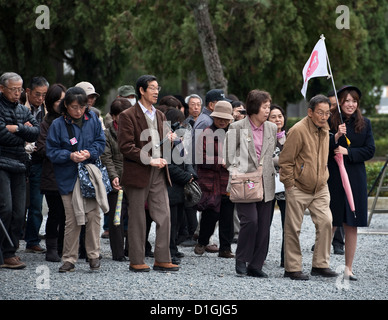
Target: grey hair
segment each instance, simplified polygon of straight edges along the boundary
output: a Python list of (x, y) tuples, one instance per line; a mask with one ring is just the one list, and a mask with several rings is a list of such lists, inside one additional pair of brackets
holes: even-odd
[(315, 110), (315, 106), (319, 104), (320, 103), (327, 103), (329, 106), (330, 108), (331, 104), (330, 99), (327, 97), (321, 94), (319, 94), (315, 96), (309, 101), (309, 108), (313, 111)]
[(37, 87), (49, 87), (49, 83), (44, 77), (38, 76), (32, 78), (30, 84), (28, 88), (31, 90), (33, 90)]
[(201, 103), (201, 107), (203, 102), (202, 99), (199, 95), (195, 94), (192, 94), (190, 95), (185, 98), (185, 103), (188, 104), (191, 98), (196, 98), (200, 99)]
[(7, 73), (3, 73), (0, 77), (0, 85), (2, 85), (6, 87), (8, 86), (8, 82), (11, 80), (12, 81), (23, 81), (22, 77), (18, 74), (13, 72), (5, 72)]

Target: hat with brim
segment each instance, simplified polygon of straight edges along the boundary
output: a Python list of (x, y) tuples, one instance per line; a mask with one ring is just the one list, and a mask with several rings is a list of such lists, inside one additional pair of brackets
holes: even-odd
[(214, 117), (224, 119), (232, 120), (234, 119), (232, 115), (233, 111), (232, 105), (229, 102), (221, 100), (216, 103), (214, 107), (214, 111), (209, 115), (212, 117)]
[(85, 92), (87, 96), (91, 95), (95, 95), (100, 96), (95, 90), (94, 86), (89, 82), (86, 82), (84, 81), (77, 84), (76, 83), (76, 87), (78, 87), (82, 88)]
[(357, 92), (359, 96), (360, 100), (362, 95), (360, 90), (360, 88), (359, 90), (356, 86), (350, 85), (345, 85), (337, 91), (337, 96), (339, 96), (343, 91), (348, 90), (353, 90)]
[(129, 85), (125, 85), (118, 88), (118, 95), (122, 97), (127, 97), (133, 95), (137, 97), (137, 95), (133, 86)]

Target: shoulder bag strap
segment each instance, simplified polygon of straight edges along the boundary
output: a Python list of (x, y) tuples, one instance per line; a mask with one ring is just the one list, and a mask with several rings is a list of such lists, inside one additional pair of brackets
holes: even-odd
[(68, 133), (70, 142), (72, 145), (73, 151), (77, 151), (78, 150), (76, 145), (77, 143), (77, 142), (73, 144), (71, 140), (76, 138), (75, 137), (75, 136), (73, 128), (71, 124), (68, 124), (66, 121), (66, 126)]

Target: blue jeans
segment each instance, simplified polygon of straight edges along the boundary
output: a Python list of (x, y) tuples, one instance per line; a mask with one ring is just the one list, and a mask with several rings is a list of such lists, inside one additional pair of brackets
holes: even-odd
[(39, 232), (43, 218), (42, 212), (42, 208), (43, 196), (41, 193), (40, 187), (42, 168), (42, 164), (33, 164), (30, 169), (29, 180), (29, 200), (28, 215), (26, 225), (25, 234), (26, 248), (31, 247), (40, 243)]
[(0, 230), (0, 247), (4, 258), (10, 258), (15, 256), (15, 255), (22, 232), (25, 208), (26, 194), (26, 178), (25, 173), (12, 173), (0, 169), (0, 217), (14, 245), (11, 245), (7, 239), (3, 230)]

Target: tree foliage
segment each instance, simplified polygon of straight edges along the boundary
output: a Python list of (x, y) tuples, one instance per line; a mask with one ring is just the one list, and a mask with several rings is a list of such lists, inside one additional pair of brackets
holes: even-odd
[[(298, 101), (302, 98), (300, 91), (302, 84), (302, 69), (320, 35), (324, 34), (337, 89), (344, 84), (351, 83), (357, 85), (364, 93), (363, 103), (365, 108), (371, 110), (378, 100), (373, 94), (367, 95), (377, 86), (381, 86), (382, 72), (388, 69), (387, 61), (384, 57), (387, 51), (387, 33), (388, 29), (387, 18), (388, 6), (386, 1), (353, 1), (349, 7), (350, 29), (337, 29), (336, 20), (340, 17), (336, 10), (338, 2), (333, 0), (321, 1), (298, 1), (284, 0), (272, 1), (242, 0), (209, 0), (209, 8), (213, 26), (217, 39), (218, 50), (228, 84), (228, 91), (244, 98), (250, 89), (259, 88), (269, 91), (277, 102), (284, 105), (288, 102)], [(135, 19), (130, 27), (141, 46), (137, 57), (149, 69), (166, 76), (178, 75), (184, 77), (194, 69), (200, 80), (206, 80), (206, 73), (195, 28), (195, 21), (187, 2), (183, 0), (169, 1), (138, 1), (138, 5), (133, 12)], [(326, 79), (318, 78), (309, 83), (308, 97), (332, 89), (332, 82)]]
[[(50, 9), (50, 30), (37, 30), (35, 9), (42, 1), (0, 0), (0, 72), (12, 70), (18, 72), (26, 79), (38, 74), (45, 75), (51, 83), (61, 81), (68, 85), (84, 80), (92, 82), (100, 93), (105, 93), (135, 70), (154, 74), (163, 81), (174, 79), (178, 84), (194, 72), (199, 82), (210, 88), (200, 44), (191, 0), (72, 0), (68, 1), (52, 0), (44, 1)], [(301, 99), (302, 69), (320, 35), (325, 34), (327, 48), (337, 89), (344, 84), (356, 84), (363, 92), (363, 107), (370, 111), (377, 102), (374, 89), (382, 84), (383, 72), (388, 70), (388, 61), (385, 56), (388, 51), (388, 0), (348, 1), (350, 29), (337, 29), (336, 22), (340, 15), (336, 11), (339, 1), (283, 0), (208, 0), (208, 6), (223, 72), (228, 82), (228, 92), (233, 93), (243, 99), (251, 89), (258, 88), (269, 91), (274, 101), (284, 106)], [(331, 81), (325, 78), (315, 78), (309, 82), (308, 97), (332, 89)], [(64, 75), (61, 68), (64, 61), (72, 67), (74, 75)]]
[[(33, 76), (42, 75), (46, 77), (50, 83), (61, 82), (68, 86), (74, 85), (80, 81), (89, 81), (95, 85), (97, 92), (106, 92), (120, 80), (121, 73), (130, 56), (129, 51), (123, 49), (125, 45), (112, 40), (111, 33), (117, 21), (127, 8), (126, 1), (104, 0), (100, 1), (80, 0), (63, 1), (57, 0), (49, 0), (44, 3), (49, 8), (50, 18), (49, 29), (38, 29), (35, 24), (39, 14), (35, 13), (35, 8), (41, 4), (41, 0), (19, 1), (0, 0), (0, 72), (13, 71), (20, 73), (27, 84)], [(64, 75), (63, 68), (64, 61), (74, 70), (74, 74)], [(121, 40), (129, 41), (122, 34)]]

